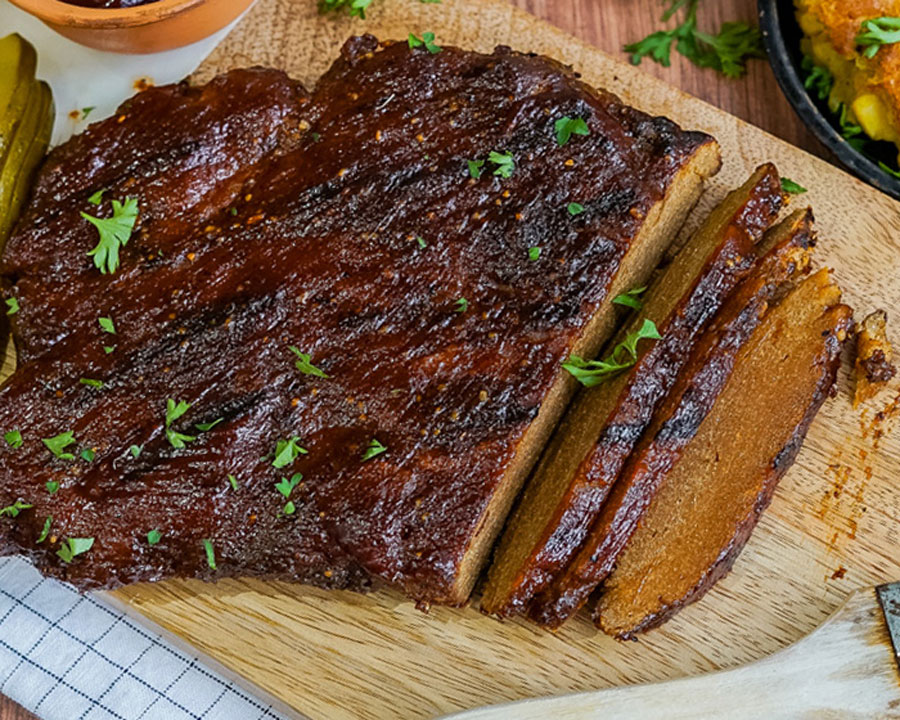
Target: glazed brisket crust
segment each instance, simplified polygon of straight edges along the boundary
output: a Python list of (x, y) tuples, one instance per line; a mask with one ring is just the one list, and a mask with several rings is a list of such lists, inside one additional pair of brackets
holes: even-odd
[(508, 523), (495, 554), (482, 599), (483, 611), (504, 616), (520, 611), (576, 554), (623, 464), (648, 423), (659, 402), (665, 397), (701, 332), (735, 286), (750, 271), (754, 259), (753, 248), (776, 217), (783, 203), (779, 175), (772, 164), (760, 167), (742, 187), (729, 194), (643, 297), (643, 310), (612, 339), (610, 347), (638, 328), (646, 318), (653, 320), (663, 340), (639, 346), (640, 358), (630, 370), (598, 387), (582, 390), (562, 421)]
[[(827, 269), (802, 282), (776, 309), (769, 311), (757, 331), (765, 338), (748, 344), (738, 361), (731, 382), (756, 373), (752, 386), (759, 386), (761, 366), (768, 364), (770, 371), (789, 357), (808, 375), (793, 373), (770, 378), (770, 386), (758, 394), (773, 420), (766, 422), (770, 451), (762, 458), (747, 454), (734, 438), (733, 406), (720, 409), (715, 406), (696, 436), (697, 453), (708, 466), (708, 448), (717, 448), (713, 464), (736, 461), (737, 465), (716, 476), (723, 492), (713, 492), (714, 479), (687, 489), (677, 482), (663, 490), (643, 518), (630, 546), (619, 556), (619, 565), (608, 577), (593, 615), (597, 626), (623, 640), (663, 623), (683, 607), (700, 598), (729, 571), (773, 496), (779, 480), (791, 466), (820, 407), (833, 392), (843, 347), (852, 327), (852, 312), (848, 306), (839, 304), (840, 292), (830, 280)], [(666, 558), (667, 565), (686, 553), (688, 566), (679, 562), (678, 580), (695, 583), (682, 594), (679, 588), (662, 589), (651, 579), (658, 566), (650, 557)], [(692, 535), (707, 524), (712, 534), (726, 538), (721, 545), (692, 542)], [(801, 314), (787, 316), (790, 304), (795, 312), (801, 306)], [(681, 503), (673, 502), (673, 495), (680, 495)], [(674, 523), (670, 512), (679, 513)]]
[(796, 213), (771, 230), (762, 244), (763, 257), (758, 259), (751, 275), (743, 281), (721, 309), (696, 346), (668, 396), (658, 409), (644, 435), (627, 461), (578, 554), (531, 603), (528, 615), (541, 625), (555, 629), (577, 611), (614, 568), (616, 561), (666, 477), (712, 407), (730, 375), (737, 354), (764, 317), (769, 302), (790, 275), (808, 265), (808, 250), (812, 243), (811, 214), (807, 211)]
[[(266, 576), (333, 586), (361, 587), (372, 576), (394, 583), (421, 602), (463, 603), (496, 527), (572, 387), (559, 365), (571, 352), (595, 353), (611, 320), (607, 296), (620, 283), (642, 281), (719, 161), (713, 140), (624, 106), (613, 95), (591, 90), (555, 62), (502, 49), (489, 56), (446, 47), (440, 54), (353, 37), (312, 94), (275, 70), (236, 70), (200, 88), (173, 86), (148, 90), (52, 153), (40, 176), (33, 200), (3, 258), (5, 293), (21, 301), (13, 332), (22, 364), (0, 392), (0, 429), (20, 428), (25, 446), (0, 449), (0, 506), (19, 499), (35, 505), (14, 519), (0, 518), (0, 550), (29, 554), (43, 571), (87, 589), (171, 577)], [(117, 274), (101, 276), (86, 255), (98, 238), (78, 211), (106, 217), (110, 199), (136, 198), (141, 213)], [(97, 454), (92, 462), (54, 459), (40, 441), (66, 431)], [(512, 153), (517, 167), (509, 179), (498, 178), (488, 163), (480, 181), (470, 177), (466, 160), (485, 159), (491, 150)], [(168, 444), (163, 423), (167, 398), (191, 404), (172, 429), (198, 437), (181, 450)], [(271, 467), (275, 441), (295, 436), (309, 452), (285, 468)], [(553, 124), (562, 116), (585, 117), (591, 134), (558, 146)], [(55, 552), (66, 537), (94, 537), (93, 549), (66, 565)], [(296, 512), (287, 516), (275, 482), (298, 471), (304, 477), (291, 496)], [(328, 379), (299, 373), (290, 344), (309, 354)], [(374, 438), (388, 451), (363, 463), (360, 457)], [(53, 516), (51, 538), (36, 544), (46, 517)], [(217, 569), (208, 567), (203, 540), (215, 547)], [(97, 317), (113, 318), (117, 335), (102, 332)], [(148, 530), (160, 529), (163, 539), (151, 548), (145, 540)], [(577, 218), (565, 211), (572, 200), (586, 207)], [(86, 201), (101, 187), (106, 190), (100, 207)], [(103, 381), (102, 389), (80, 385), (81, 377)], [(43, 488), (48, 479), (61, 483), (52, 496)], [(194, 426), (223, 418), (207, 433)], [(534, 246), (543, 248), (539, 262), (528, 260)]]

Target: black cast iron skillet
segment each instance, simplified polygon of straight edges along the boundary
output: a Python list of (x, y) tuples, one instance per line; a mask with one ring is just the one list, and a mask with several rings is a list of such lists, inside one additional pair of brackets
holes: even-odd
[(824, 102), (820, 101), (804, 88), (801, 64), (803, 57), (800, 47), (802, 33), (796, 20), (792, 0), (758, 0), (759, 22), (769, 60), (779, 84), (798, 115), (822, 143), (832, 151), (846, 168), (863, 180), (895, 198), (900, 199), (900, 181), (887, 173), (878, 166), (877, 159), (892, 165), (896, 157), (896, 147), (887, 143), (871, 143), (872, 153), (876, 160), (871, 159), (849, 145), (836, 128), (839, 124)]

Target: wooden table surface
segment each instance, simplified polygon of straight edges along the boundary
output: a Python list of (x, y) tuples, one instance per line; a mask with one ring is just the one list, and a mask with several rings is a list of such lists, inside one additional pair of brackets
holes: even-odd
[[(751, 60), (746, 77), (736, 80), (728, 79), (711, 70), (698, 68), (673, 52), (671, 68), (664, 68), (645, 59), (642, 68), (691, 94), (699, 97), (800, 147), (829, 159), (831, 155), (803, 125), (781, 93), (769, 65), (764, 60)], [(661, 28), (659, 16), (663, 7), (658, 0), (510, 0), (516, 5), (584, 40), (612, 54), (623, 57), (622, 46)], [(716, 28), (724, 21), (738, 20), (755, 21), (756, 0), (719, 0), (701, 4), (698, 15), (700, 28), (705, 30)], [(0, 694), (0, 720), (33, 720), (33, 716)], [(399, 2), (404, 0), (375, 0), (382, 2)]]

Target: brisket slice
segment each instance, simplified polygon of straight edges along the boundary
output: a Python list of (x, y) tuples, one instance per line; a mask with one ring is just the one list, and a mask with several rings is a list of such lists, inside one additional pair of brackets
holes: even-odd
[(791, 276), (807, 267), (812, 238), (811, 214), (801, 211), (774, 228), (763, 242), (764, 255), (757, 262), (751, 275), (741, 283), (719, 312), (698, 342), (665, 401), (658, 408), (644, 435), (625, 464), (585, 541), (574, 558), (532, 602), (529, 609), (530, 618), (552, 629), (558, 627), (585, 603), (595, 588), (606, 578), (669, 472), (691, 441), (728, 380), (738, 354), (759, 325), (767, 310), (770, 301)]
[[(262, 576), (357, 588), (373, 576), (395, 583), (420, 602), (463, 603), (511, 501), (574, 386), (559, 366), (571, 353), (595, 354), (614, 320), (609, 296), (645, 279), (719, 160), (713, 140), (629, 108), (607, 93), (590, 89), (553, 61), (500, 48), (489, 56), (446, 47), (438, 54), (364, 37), (349, 39), (335, 65), (310, 93), (274, 69), (235, 70), (198, 89), (181, 85), (150, 89), (50, 154), (29, 207), (5, 253), (2, 269), (7, 294), (20, 300), (13, 334), (23, 362), (0, 392), (0, 430), (21, 430), (24, 446), (0, 448), (0, 507), (20, 500), (34, 507), (0, 520), (0, 551), (26, 553), (44, 571), (86, 589), (168, 577)], [(86, 254), (97, 242), (97, 232), (78, 212), (107, 216), (111, 199), (137, 198), (140, 218), (115, 275), (101, 275)], [(486, 160), (491, 150), (513, 155), (516, 170), (505, 180), (486, 162), (480, 179), (471, 178), (467, 160)], [(198, 438), (177, 449), (167, 440), (164, 419), (167, 399), (191, 404), (169, 429)], [(554, 123), (565, 116), (585, 118), (591, 133), (558, 145)], [(295, 437), (309, 451), (281, 469), (272, 467), (276, 442)], [(76, 460), (54, 458), (40, 440), (73, 431)], [(93, 548), (66, 564), (56, 553), (64, 538), (94, 538)], [(299, 472), (304, 476), (291, 493), (292, 514), (274, 483)], [(290, 345), (307, 354), (326, 377), (299, 372)], [(388, 450), (364, 462), (362, 456), (374, 439)], [(97, 318), (112, 317), (117, 334), (103, 333)], [(580, 216), (566, 212), (569, 201), (585, 206)], [(84, 446), (96, 453), (89, 463), (76, 455)], [(150, 546), (145, 534), (157, 528), (162, 540)], [(106, 190), (99, 207), (87, 201), (99, 189)], [(216, 569), (209, 567), (204, 545), (214, 550)], [(82, 385), (81, 378), (103, 381), (101, 388)], [(36, 542), (51, 515), (50, 536)], [(207, 432), (194, 426), (223, 419)]]
[(777, 483), (794, 461), (811, 422), (833, 388), (844, 345), (852, 326), (851, 309), (840, 303), (841, 293), (825, 269), (805, 280), (769, 312), (735, 359), (733, 371), (719, 397), (654, 497), (604, 586), (593, 617), (604, 631), (624, 639), (664, 622), (682, 607), (702, 597), (718, 579), (727, 574), (774, 493)]
[(504, 616), (521, 611), (527, 601), (568, 564), (581, 545), (622, 466), (687, 359), (698, 336), (738, 282), (750, 271), (754, 260), (754, 247), (783, 206), (779, 175), (773, 165), (764, 165), (718, 206), (643, 297), (643, 308), (610, 343), (612, 347), (650, 318), (663, 338), (657, 342), (640, 344), (638, 361), (627, 371), (597, 387), (582, 389), (557, 429), (506, 528), (490, 568), (482, 600), (483, 611)]

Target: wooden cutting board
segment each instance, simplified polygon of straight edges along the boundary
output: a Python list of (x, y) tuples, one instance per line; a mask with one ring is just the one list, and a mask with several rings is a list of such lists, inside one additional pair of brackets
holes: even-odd
[[(891, 401), (900, 402), (897, 383), (860, 412), (850, 408), (846, 360), (837, 397), (824, 406), (794, 467), (783, 481), (772, 505), (731, 574), (704, 599), (637, 643), (619, 643), (597, 633), (583, 615), (553, 635), (519, 621), (497, 622), (474, 609), (435, 608), (426, 616), (396, 592), (382, 591), (366, 596), (257, 581), (171, 582), (127, 588), (110, 595), (138, 615), (162, 626), (239, 676), (311, 718), (422, 718), (507, 700), (673, 678), (730, 667), (762, 657), (806, 635), (833, 611), (852, 589), (900, 579), (900, 435), (894, 433)], [(723, 147), (724, 166), (686, 228), (760, 162), (774, 160), (782, 172), (811, 190), (793, 203), (812, 203), (822, 232), (818, 262), (833, 267), (858, 315), (885, 307), (900, 323), (900, 205), (832, 166), (604, 54), (497, 0), (443, 0), (443, 4), (423, 4), (409, 0), (377, 0), (368, 20), (318, 17), (313, 0), (262, 0), (196, 74), (199, 82), (232, 67), (260, 64), (281, 67), (310, 86), (337, 55), (341, 42), (352, 33), (371, 32), (382, 38), (404, 39), (409, 32), (435, 31), (439, 42), (489, 52), (497, 43), (549, 55), (575, 66), (589, 83), (610, 88), (630, 104), (715, 135)]]

